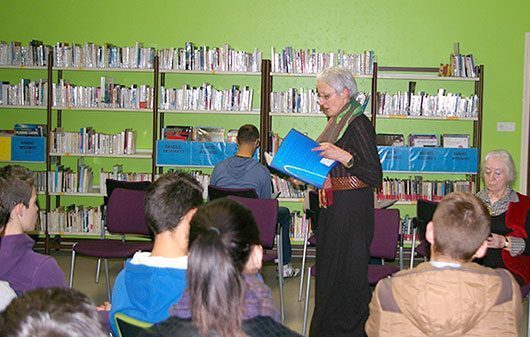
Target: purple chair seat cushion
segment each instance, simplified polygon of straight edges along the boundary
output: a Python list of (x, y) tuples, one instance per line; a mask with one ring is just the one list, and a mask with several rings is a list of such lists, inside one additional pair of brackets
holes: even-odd
[(264, 250), (263, 257), (263, 261), (266, 262), (271, 262), (278, 258), (278, 254), (274, 251), (268, 250)]
[(399, 267), (391, 265), (375, 265), (372, 264), (368, 265), (368, 278), (369, 284), (373, 286), (374, 285), (380, 280), (393, 274), (399, 271)]
[(140, 250), (144, 251), (148, 251), (152, 250), (153, 244), (152, 242), (137, 242), (114, 240), (110, 240), (90, 240), (78, 242), (72, 249), (78, 254), (100, 258), (124, 258), (131, 257), (136, 252)]

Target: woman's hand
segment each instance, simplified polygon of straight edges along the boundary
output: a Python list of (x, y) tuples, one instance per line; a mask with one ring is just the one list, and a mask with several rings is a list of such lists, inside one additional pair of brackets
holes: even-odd
[(489, 236), (487, 240), (488, 242), (488, 248), (499, 249), (500, 249), (504, 248), (505, 238), (503, 235), (492, 233), (490, 237)]
[(331, 143), (325, 142), (321, 142), (319, 146), (312, 149), (312, 151), (320, 151), (319, 155), (323, 157), (341, 162), (342, 164), (346, 164), (351, 159), (352, 155), (348, 152), (335, 145)]

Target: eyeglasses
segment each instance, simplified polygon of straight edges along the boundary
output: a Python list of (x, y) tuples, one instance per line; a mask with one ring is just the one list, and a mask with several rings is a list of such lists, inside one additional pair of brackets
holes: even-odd
[(328, 100), (337, 93), (334, 90), (333, 92), (326, 94), (322, 93), (318, 93), (318, 100), (320, 101), (324, 100)]

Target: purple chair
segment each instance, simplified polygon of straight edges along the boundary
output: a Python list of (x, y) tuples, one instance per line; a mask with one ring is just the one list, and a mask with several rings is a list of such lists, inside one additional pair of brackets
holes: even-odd
[[(434, 213), (438, 204), (438, 203), (430, 200), (422, 199), (418, 199), (416, 207), (416, 217), (414, 217), (412, 221), (413, 227), (413, 234), (411, 251), (410, 264), (409, 268), (414, 268), (414, 259), (416, 253), (424, 258), (424, 262), (429, 258), (430, 254), (430, 244), (426, 241), (425, 236), (426, 228), (427, 224), (431, 221)], [(416, 248), (416, 236), (419, 234), (420, 239), (420, 243)]]
[[(264, 249), (263, 262), (273, 262), (276, 258), (278, 270), (281, 271), (283, 266), (282, 245), (282, 231), (278, 229), (278, 222), (277, 218), (278, 214), (278, 199), (256, 199), (230, 195), (228, 198), (237, 202), (249, 209), (252, 213), (255, 219), (260, 232), (260, 242)], [(283, 291), (283, 273), (279, 272), (279, 283), (280, 305), (280, 310), (282, 322), (284, 321), (285, 315), (285, 311)], [(278, 236), (277, 241), (278, 243), (277, 252), (273, 252), (275, 237)]]
[(257, 199), (258, 197), (256, 190), (248, 188), (225, 188), (212, 185), (208, 185), (208, 199), (211, 201), (220, 198), (226, 197), (230, 195), (248, 198), (252, 198)]
[(135, 242), (129, 241), (125, 241), (125, 234), (135, 234), (149, 237), (151, 233), (147, 225), (145, 217), (145, 191), (120, 188), (115, 188), (109, 198), (106, 210), (106, 217), (105, 226), (109, 233), (122, 235), (120, 240), (105, 238), (105, 231), (103, 228), (101, 239), (86, 240), (75, 243), (72, 248), (72, 252), (69, 283), (70, 288), (73, 286), (73, 278), (76, 254), (93, 257), (104, 260), (107, 288), (107, 294), (109, 301), (111, 297), (110, 284), (107, 258), (128, 258), (138, 251), (148, 251), (152, 250), (152, 241)]
[(372, 257), (381, 259), (381, 265), (369, 264), (368, 269), (368, 280), (371, 286), (373, 286), (380, 280), (391, 275), (400, 270), (400, 268), (394, 265), (385, 265), (385, 260), (395, 260), (397, 252), (399, 233), (399, 227), (401, 223), (399, 209), (374, 209), (374, 236), (370, 246), (370, 253)]
[[(384, 260), (395, 260), (399, 243), (399, 227), (401, 223), (399, 209), (374, 209), (374, 236), (370, 246), (370, 253), (372, 257), (381, 259), (381, 265), (368, 264), (368, 280), (370, 285), (373, 286), (380, 280), (391, 275), (400, 270), (397, 266), (384, 264)], [(302, 335), (306, 335), (307, 318), (308, 314), (310, 287), (311, 285), (311, 277), (316, 276), (316, 264), (308, 269), (308, 271), (302, 328)]]

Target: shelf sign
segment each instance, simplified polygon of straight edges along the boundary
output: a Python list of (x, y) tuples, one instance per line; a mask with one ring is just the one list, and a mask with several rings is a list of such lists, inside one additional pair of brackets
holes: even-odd
[(14, 161), (45, 162), (45, 137), (30, 137), (12, 136), (11, 139), (11, 160)]
[(448, 173), (476, 174), (478, 170), (478, 150), (475, 148), (450, 148), (428, 147), (394, 147), (378, 146), (378, 150), (383, 170), (388, 171)]
[(159, 140), (157, 143), (157, 159), (156, 164), (162, 166), (181, 166), (213, 166), (225, 159), (236, 154), (237, 150), (237, 143), (211, 142), (193, 142), (173, 140)]
[(158, 140), (157, 143), (157, 153), (156, 164), (161, 166), (164, 165), (191, 165), (191, 147), (190, 142), (169, 140)]

